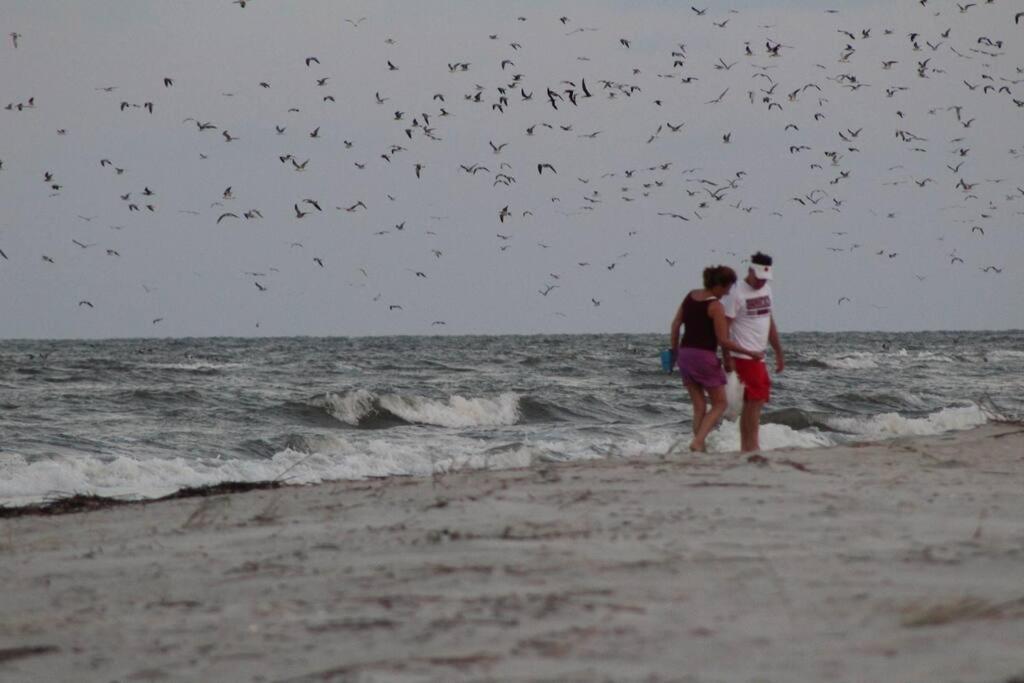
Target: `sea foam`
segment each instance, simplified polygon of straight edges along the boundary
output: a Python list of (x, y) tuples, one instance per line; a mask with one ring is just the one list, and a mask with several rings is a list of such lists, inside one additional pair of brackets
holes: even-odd
[(948, 431), (969, 429), (986, 423), (990, 417), (979, 405), (944, 408), (939, 411), (923, 417), (910, 418), (894, 413), (887, 413), (866, 417), (834, 417), (826, 419), (826, 423), (832, 428), (844, 433), (879, 438), (887, 438), (903, 436), (919, 436), (936, 434)]
[[(228, 481), (277, 481), (300, 484), (394, 476), (423, 476), (461, 470), (523, 468), (539, 461), (576, 461), (604, 458), (628, 458), (648, 455), (691, 456), (685, 450), (691, 434), (683, 428), (652, 428), (639, 437), (623, 438), (606, 435), (565, 439), (531, 439), (500, 446), (484, 444), (475, 438), (455, 434), (423, 440), (403, 431), (317, 432), (302, 436), (268, 458), (138, 458), (130, 454), (99, 456), (87, 453), (32, 460), (16, 453), (0, 453), (0, 500), (4, 504), (21, 504), (80, 493), (137, 498), (159, 497), (184, 487), (208, 485)], [(856, 440), (876, 440), (909, 435), (920, 436), (967, 429), (986, 423), (991, 415), (974, 405), (943, 409), (922, 417), (907, 417), (892, 413), (861, 417), (825, 418), (834, 432), (821, 432), (814, 428), (797, 430), (782, 424), (761, 424), (760, 439), (763, 449), (830, 447)], [(513, 421), (518, 403), (515, 393), (490, 398), (409, 401), (409, 409), (390, 404), (413, 420), (471, 424), (491, 424), (499, 420)], [(739, 450), (738, 423), (725, 421), (707, 439), (710, 452), (727, 453)], [(362, 394), (340, 405), (358, 404)]]

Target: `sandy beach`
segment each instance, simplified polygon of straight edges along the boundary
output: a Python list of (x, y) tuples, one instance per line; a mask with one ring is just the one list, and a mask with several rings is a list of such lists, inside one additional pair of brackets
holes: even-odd
[(1, 519), (0, 681), (45, 681), (893, 681), (1006, 683), (1024, 680), (1024, 428), (1004, 423), (964, 432), (834, 449), (773, 451), (748, 459), (738, 454), (654, 456), (486, 472), (346, 482), (121, 506), (92, 512), (51, 516), (31, 515)]

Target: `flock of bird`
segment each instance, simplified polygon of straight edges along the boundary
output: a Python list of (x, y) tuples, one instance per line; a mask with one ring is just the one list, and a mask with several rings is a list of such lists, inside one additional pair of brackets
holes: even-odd
[[(78, 205), (61, 205), (68, 229), (51, 235), (43, 254), (14, 247), (11, 227), (0, 228), (0, 263), (27, 259), (42, 268), (71, 268), (90, 249), (116, 261), (133, 258), (122, 237), (152, 216), (169, 213), (209, 230), (242, 230), (242, 225), (272, 224), (260, 261), (234, 275), (248, 282), (245, 296), (265, 297), (285, 288), (298, 270), (338, 274), (332, 285), (393, 316), (408, 312), (414, 294), (427, 293), (443, 266), (459, 271), (482, 258), (469, 241), (494, 252), (507, 280), (523, 279), (544, 314), (567, 318), (629, 285), (615, 269), (643, 258), (633, 271), (641, 278), (683, 262), (695, 268), (713, 258), (734, 260), (767, 244), (767, 235), (799, 220), (816, 238), (799, 238), (801, 260), (846, 257), (874, 261), (898, 288), (944, 268), (1000, 276), (1011, 259), (981, 261), (967, 254), (976, 242), (1013, 230), (1024, 213), (1024, 178), (1014, 173), (1024, 161), (1024, 110), (1024, 15), (1002, 0), (967, 3), (911, 0), (917, 30), (896, 24), (898, 15), (880, 17), (875, 25), (848, 25), (838, 10), (820, 9), (835, 33), (812, 37), (821, 53), (808, 52), (795, 39), (799, 28), (764, 23), (743, 11), (695, 6), (677, 9), (680, 40), (664, 41), (567, 16), (514, 16), (495, 22), (472, 58), (450, 56), (459, 45), (425, 46), (418, 64), (401, 60), (396, 38), (373, 17), (348, 17), (337, 23), (341, 38), (369, 32), (384, 47), (381, 62), (360, 61), (368, 86), (364, 93), (342, 85), (348, 66), (339, 54), (311, 54), (290, 46), (294, 104), (280, 109), (260, 102), (281, 81), (254, 75), (250, 83), (231, 83), (216, 111), (244, 98), (231, 117), (179, 116), (176, 98), (189, 87), (189, 74), (166, 74), (145, 89), (101, 82), (89, 87), (114, 117), (133, 117), (132, 124), (198, 149), (179, 175), (202, 173), (223, 179), (203, 200), (148, 182), (154, 160), (119, 158), (115, 151), (88, 162), (111, 176), (99, 216)], [(72, 187), (86, 183), (61, 167), (67, 155), (29, 165), (0, 159), (0, 195), (4, 202), (64, 201)], [(50, 105), (44, 82), (38, 90), (0, 105), (9, 135)], [(571, 59), (542, 73), (519, 70), (528, 53), (549, 51), (537, 35), (558, 35)], [(242, 146), (266, 162), (281, 179), (272, 185), (251, 183), (246, 164), (223, 153)], [(918, 202), (941, 213), (943, 225), (922, 233), (902, 208)], [(14, 174), (38, 178), (38, 196), (5, 196), (5, 182)], [(446, 296), (436, 295), (422, 324), (447, 325)], [(223, 0), (247, 22), (263, 8), (261, 0)], [(68, 141), (96, 134), (68, 122), (47, 132)], [(108, 303), (80, 289), (67, 295), (92, 314)], [(350, 124), (354, 100), (378, 113), (372, 126)], [(7, 50), (24, 51), (45, 37), (12, 31)], [(409, 94), (388, 80), (413, 69), (421, 86)], [(730, 224), (751, 226), (697, 255), (686, 244), (714, 245)], [(840, 289), (828, 295), (831, 306), (857, 305), (858, 297)], [(863, 238), (850, 227), (865, 221), (892, 226)], [(368, 241), (406, 239), (415, 234), (415, 243), (373, 251)], [(900, 267), (908, 249), (928, 254), (929, 264)], [(486, 207), (487, 218), (455, 216), (465, 207)], [(155, 306), (146, 318), (153, 326), (171, 318)], [(1001, 136), (999, 156), (976, 151)], [(985, 13), (986, 35), (968, 21)], [(156, 291), (149, 278), (129, 286)], [(600, 43), (602, 60), (583, 49)], [(1019, 128), (992, 130), (1006, 120)], [(362, 244), (362, 261), (350, 255)], [(782, 264), (797, 255), (776, 254)], [(354, 180), (372, 172), (372, 183)]]

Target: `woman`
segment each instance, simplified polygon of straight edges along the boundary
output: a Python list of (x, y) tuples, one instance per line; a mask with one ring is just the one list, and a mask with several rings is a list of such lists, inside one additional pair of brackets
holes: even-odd
[[(707, 267), (703, 272), (704, 288), (690, 291), (679, 307), (671, 326), (671, 349), (677, 349), (677, 365), (693, 404), (693, 424), (694, 438), (690, 445), (691, 451), (706, 451), (705, 440), (727, 408), (725, 387), (726, 377), (716, 351), (719, 347), (755, 358), (763, 358), (763, 353), (746, 349), (729, 339), (728, 324), (720, 299), (728, 293), (737, 280), (735, 272), (728, 266)], [(681, 343), (679, 336), (680, 326), (685, 328)]]

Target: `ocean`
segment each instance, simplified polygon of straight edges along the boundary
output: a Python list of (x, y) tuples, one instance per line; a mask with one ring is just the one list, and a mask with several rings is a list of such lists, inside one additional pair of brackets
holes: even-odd
[[(456, 337), (138, 339), (93, 341), (0, 341), (0, 505), (22, 504), (80, 493), (136, 498), (164, 495), (181, 488), (230, 481), (278, 480), (293, 483), (392, 476), (424, 476), (457, 469), (527, 467), (536, 463), (665, 454), (681, 458), (702, 458), (739, 449), (738, 427), (726, 421), (708, 440), (710, 455), (688, 453), (690, 408), (678, 375), (662, 372), (658, 358), (667, 334)], [(1024, 415), (1024, 332), (800, 333), (783, 335), (788, 367), (774, 378), (773, 401), (766, 407), (761, 441), (765, 449), (815, 447), (967, 429), (995, 419), (1017, 419)]]

